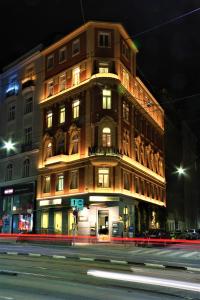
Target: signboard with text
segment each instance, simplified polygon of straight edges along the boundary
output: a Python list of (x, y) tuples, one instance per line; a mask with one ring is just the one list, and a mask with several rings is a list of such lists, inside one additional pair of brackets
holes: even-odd
[(84, 205), (84, 199), (79, 199), (73, 198), (75, 199), (70, 199), (70, 203), (71, 207), (73, 207), (80, 210), (83, 209)]

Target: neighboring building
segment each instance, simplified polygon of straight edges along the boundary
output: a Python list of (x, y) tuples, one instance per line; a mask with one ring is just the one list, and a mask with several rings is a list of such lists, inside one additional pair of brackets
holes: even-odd
[[(72, 234), (74, 223), (78, 222), (78, 233), (85, 235), (93, 234), (107, 238), (113, 234), (125, 235), (131, 226), (134, 233), (142, 232), (147, 229), (163, 227), (165, 223), (165, 203), (164, 136), (164, 111), (141, 81), (136, 75), (136, 56), (137, 50), (133, 42), (120, 24), (100, 22), (89, 22), (42, 51), (45, 60), (45, 77), (43, 91), (40, 102), (43, 118), (43, 137), (41, 145), (38, 169), (39, 174), (37, 197), (37, 232), (60, 233)], [(77, 217), (71, 205), (72, 199), (84, 199), (84, 209), (80, 211)], [(120, 232), (116, 233), (113, 223), (117, 226)]]
[[(43, 81), (41, 68), (42, 62), (42, 58), (40, 52), (42, 46), (38, 46), (11, 64), (4, 68), (1, 77), (0, 119), (0, 135), (1, 139), (0, 156), (0, 231), (6, 233), (32, 232), (34, 230), (33, 225), (35, 213), (36, 185), (39, 148), (42, 130), (41, 129), (41, 121), (40, 108), (37, 101), (41, 98), (40, 92), (41, 90), (41, 82)], [(4, 147), (7, 142), (7, 148)]]

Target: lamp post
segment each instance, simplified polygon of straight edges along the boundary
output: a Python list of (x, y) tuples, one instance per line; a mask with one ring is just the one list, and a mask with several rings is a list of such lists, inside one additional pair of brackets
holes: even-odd
[(15, 150), (15, 142), (14, 144), (10, 138), (8, 141), (3, 141), (3, 145), (2, 149), (6, 149), (7, 152), (12, 151), (10, 150)]

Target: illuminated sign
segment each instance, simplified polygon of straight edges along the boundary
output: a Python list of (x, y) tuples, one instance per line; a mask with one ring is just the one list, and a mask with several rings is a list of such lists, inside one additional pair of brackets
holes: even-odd
[(44, 200), (40, 201), (40, 205), (39, 203), (40, 206), (55, 205), (60, 205), (62, 202), (62, 198), (58, 198), (54, 199)]
[(14, 192), (13, 188), (9, 188), (11, 189), (6, 189), (4, 190), (4, 194), (7, 194), (5, 195), (9, 194), (13, 194), (13, 190)]
[(100, 202), (115, 201), (119, 201), (119, 197), (114, 197), (100, 196), (90, 196), (89, 199), (91, 201), (96, 202)]

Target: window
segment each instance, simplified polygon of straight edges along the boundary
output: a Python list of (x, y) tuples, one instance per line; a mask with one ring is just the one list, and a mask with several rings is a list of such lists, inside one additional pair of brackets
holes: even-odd
[(15, 104), (11, 104), (9, 107), (8, 114), (8, 121), (11, 121), (15, 119)]
[(79, 54), (80, 50), (80, 39), (77, 39), (73, 41), (72, 44), (72, 56), (74, 56), (78, 54)]
[(54, 84), (53, 80), (52, 80), (48, 82), (47, 85), (47, 97), (49, 97), (53, 95), (54, 93)]
[(56, 154), (64, 154), (65, 152), (65, 140), (64, 135), (61, 135), (57, 137), (57, 147), (56, 152), (57, 150)]
[(52, 118), (53, 116), (52, 111), (48, 111), (50, 112), (47, 112), (46, 120), (47, 124), (47, 128), (51, 128), (52, 126)]
[(45, 176), (44, 179), (43, 192), (46, 193), (50, 193), (51, 187), (51, 180), (50, 182), (51, 178), (50, 176)]
[(70, 189), (77, 189), (78, 187), (78, 172), (76, 169), (75, 171), (71, 171), (70, 176)]
[(65, 90), (66, 86), (66, 76), (67, 75), (63, 74), (61, 76), (60, 74), (59, 81), (59, 91), (61, 91)]
[(129, 131), (125, 129), (124, 128), (123, 137), (123, 150), (124, 154), (128, 156), (129, 154), (129, 152), (130, 138)]
[(28, 114), (28, 113), (32, 112), (33, 108), (33, 97), (32, 96), (24, 100), (25, 102), (24, 110), (24, 114)]
[(137, 177), (135, 177), (135, 192), (138, 193), (139, 193), (139, 178)]
[(80, 82), (80, 67), (77, 67), (73, 69), (72, 72), (72, 85), (75, 86), (79, 84)]
[(47, 70), (49, 70), (53, 68), (54, 64), (54, 55), (51, 55), (47, 57)]
[(66, 59), (66, 47), (64, 47), (60, 49), (59, 52), (59, 63), (63, 63)]
[(111, 34), (108, 32), (99, 32), (98, 35), (98, 45), (99, 47), (103, 47), (106, 48), (111, 47)]
[(72, 136), (71, 137), (71, 149), (70, 154), (75, 154), (79, 152), (79, 134), (78, 132), (74, 132)]
[(30, 145), (32, 142), (32, 127), (27, 127), (29, 128), (25, 128), (24, 133), (24, 142), (26, 145)]
[(111, 109), (111, 90), (107, 89), (103, 89), (103, 104), (102, 102), (103, 109)]
[(13, 172), (13, 165), (12, 164), (8, 164), (6, 170), (6, 176), (5, 177), (6, 181), (12, 180)]
[(56, 191), (63, 191), (64, 189), (64, 175), (62, 174), (58, 174), (56, 178)]
[(129, 190), (130, 190), (130, 174), (126, 172), (124, 172), (124, 189)]
[(47, 229), (48, 227), (49, 220), (49, 216), (47, 212), (42, 212), (41, 215), (41, 228), (43, 229)]
[(99, 65), (99, 73), (109, 73), (109, 67), (108, 63), (104, 62), (106, 63), (103, 62), (100, 62)]
[(78, 100), (76, 100), (72, 102), (72, 116), (74, 119), (79, 117), (79, 115), (80, 101)]
[(122, 82), (124, 86), (128, 89), (129, 89), (129, 75), (127, 71), (123, 69), (122, 74)]
[(130, 58), (130, 50), (127, 44), (123, 41), (122, 42), (122, 54), (128, 61)]
[(60, 123), (64, 123), (65, 121), (65, 106), (61, 106), (59, 112), (59, 121)]
[(99, 168), (98, 171), (98, 181), (97, 183), (98, 187), (105, 188), (109, 188), (110, 185), (109, 180), (110, 182), (109, 177), (109, 168)]
[(53, 153), (52, 143), (50, 141), (47, 145), (46, 152), (46, 158), (52, 157)]
[(25, 71), (25, 79), (28, 80), (33, 80), (35, 75), (34, 68), (34, 66), (32, 65), (30, 66), (28, 66)]
[(123, 102), (123, 119), (127, 121), (129, 121), (129, 105), (125, 102)]
[(23, 164), (23, 177), (28, 177), (29, 175), (30, 167), (30, 163), (29, 159), (26, 159)]
[(104, 127), (102, 131), (102, 146), (105, 147), (111, 147), (111, 129), (107, 127)]

